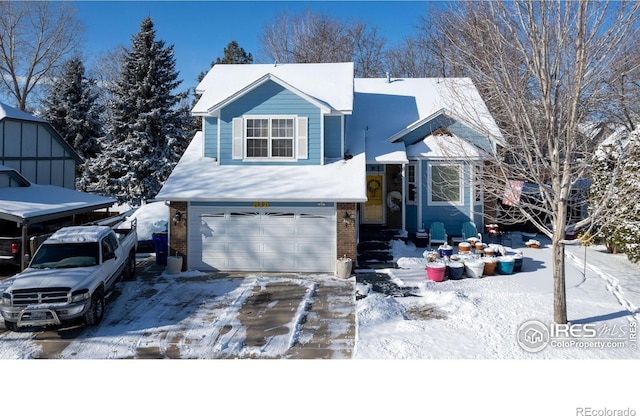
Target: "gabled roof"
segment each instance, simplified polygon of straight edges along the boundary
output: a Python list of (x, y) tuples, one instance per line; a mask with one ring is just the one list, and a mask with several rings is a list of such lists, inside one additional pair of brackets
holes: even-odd
[(439, 115), (444, 114), (465, 124), (479, 133), (487, 136), (498, 143), (503, 141), (500, 131), (475, 86), (469, 78), (425, 78), (403, 79), (368, 78), (366, 79), (356, 79), (354, 84), (356, 113), (354, 113), (349, 126), (350, 130), (366, 130), (369, 140), (394, 142), (401, 140), (403, 136), (425, 124)]
[(242, 96), (268, 80), (271, 80), (315, 103), (321, 107), (325, 106), (324, 111), (332, 110), (346, 114), (350, 114), (353, 108), (353, 83), (354, 67), (353, 63), (311, 63), (309, 64), (250, 64), (243, 65), (233, 64), (217, 64), (211, 69), (196, 88), (197, 92), (203, 94), (192, 110), (193, 115), (202, 115), (207, 114)]
[(72, 146), (69, 145), (51, 125), (47, 120), (33, 115), (27, 112), (12, 107), (0, 102), (0, 121), (7, 119), (42, 123), (51, 132), (54, 139), (58, 141), (61, 146), (68, 152), (71, 157), (75, 159), (77, 163), (82, 163), (84, 162)]
[(47, 123), (46, 120), (42, 119), (24, 111), (11, 107), (4, 103), (0, 102), (0, 120), (7, 118), (21, 120), (25, 120), (37, 122)]

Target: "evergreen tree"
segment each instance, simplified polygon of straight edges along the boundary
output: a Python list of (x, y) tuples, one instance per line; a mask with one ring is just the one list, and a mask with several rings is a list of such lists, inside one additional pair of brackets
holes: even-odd
[(174, 46), (165, 46), (165, 41), (157, 40), (153, 21), (148, 17), (141, 22), (140, 31), (132, 37), (131, 49), (127, 50), (119, 78), (115, 83), (110, 104), (112, 115), (103, 144), (103, 151), (95, 166), (103, 173), (98, 180), (98, 188), (122, 202), (131, 202), (135, 204), (154, 198), (178, 161), (186, 145), (186, 114), (179, 104), (185, 95), (174, 93), (181, 81), (175, 68)]
[[(608, 204), (606, 210), (613, 214), (602, 220), (597, 237), (605, 243), (609, 251), (614, 253), (621, 252), (625, 253), (632, 262), (640, 262), (640, 205), (633, 199), (627, 196), (640, 194), (640, 182), (637, 178), (640, 174), (640, 129), (636, 129), (622, 141), (611, 147), (606, 151), (601, 151), (596, 154), (593, 165), (593, 181), (590, 192), (592, 209), (599, 208), (602, 203)], [(607, 193), (611, 194), (605, 201), (601, 201)]]
[[(253, 64), (253, 57), (251, 53), (247, 53), (244, 49), (240, 47), (238, 43), (233, 39), (227, 46), (224, 50), (224, 54), (223, 58), (217, 57), (216, 60), (211, 63), (211, 67), (217, 64)], [(198, 81), (202, 81), (207, 72), (201, 72), (198, 77)]]
[(97, 90), (95, 80), (87, 78), (85, 74), (85, 68), (79, 57), (75, 57), (65, 62), (62, 74), (52, 85), (47, 96), (44, 100), (44, 109), (42, 115), (71, 147), (81, 156), (85, 163), (78, 166), (77, 179), (77, 189), (87, 190), (87, 181), (85, 175), (90, 176), (88, 170), (91, 160), (96, 157), (100, 150), (98, 140), (103, 134), (102, 123), (100, 119), (103, 108), (99, 103), (99, 94)]

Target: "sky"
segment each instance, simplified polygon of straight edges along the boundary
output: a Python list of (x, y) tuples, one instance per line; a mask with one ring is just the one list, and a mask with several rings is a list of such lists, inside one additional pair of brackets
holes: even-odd
[(86, 25), (85, 40), (85, 65), (90, 68), (96, 57), (120, 45), (130, 47), (131, 36), (138, 32), (143, 19), (150, 16), (155, 24), (157, 39), (165, 41), (167, 45), (174, 45), (177, 68), (183, 81), (182, 87), (195, 87), (199, 73), (207, 70), (215, 59), (223, 56), (225, 47), (234, 40), (247, 52), (254, 56), (254, 62), (258, 64), (261, 54), (259, 37), (266, 23), (273, 21), (274, 17), (287, 11), (295, 14), (308, 9), (328, 14), (336, 18), (347, 20), (358, 20), (378, 28), (379, 35), (387, 39), (387, 46), (396, 44), (406, 36), (413, 34), (421, 16), (426, 16), (427, 1), (74, 1), (78, 17)]

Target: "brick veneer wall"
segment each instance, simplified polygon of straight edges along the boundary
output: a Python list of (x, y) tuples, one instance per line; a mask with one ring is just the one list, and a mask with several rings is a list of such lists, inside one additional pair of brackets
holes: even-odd
[[(170, 229), (169, 255), (183, 256), (183, 261), (182, 270), (186, 272), (187, 266), (187, 225), (188, 221), (187, 214), (187, 202), (170, 201), (169, 225)], [(176, 224), (173, 223), (174, 216), (178, 210), (181, 214), (181, 221)]]
[[(357, 252), (356, 231), (356, 203), (337, 203), (337, 256), (341, 257), (345, 255), (353, 260), (353, 264), (355, 264)], [(349, 214), (350, 222), (345, 225), (344, 218), (345, 211)]]

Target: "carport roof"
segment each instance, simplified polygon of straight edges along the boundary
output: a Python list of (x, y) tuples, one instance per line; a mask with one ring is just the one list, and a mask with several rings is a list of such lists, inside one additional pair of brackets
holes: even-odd
[[(87, 212), (112, 206), (116, 201), (115, 199), (50, 185), (44, 185), (30, 184), (29, 186), (0, 188), (0, 219), (12, 221), (22, 224), (39, 222)], [(8, 169), (0, 165), (0, 171)]]

